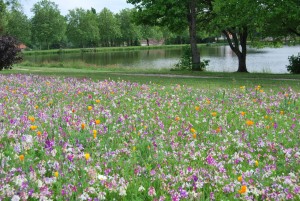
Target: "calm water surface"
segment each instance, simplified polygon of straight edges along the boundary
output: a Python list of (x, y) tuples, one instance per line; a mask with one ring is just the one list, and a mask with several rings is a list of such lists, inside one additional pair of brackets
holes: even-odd
[[(119, 67), (152, 68), (156, 69), (167, 68), (173, 68), (180, 58), (182, 52), (182, 48), (175, 48), (173, 49), (156, 49), (150, 50), (128, 51), (97, 53), (86, 53), (66, 54), (58, 55), (60, 54), (26, 56), (25, 61), (27, 60), (33, 62), (84, 62), (90, 64), (95, 64), (100, 66)], [(287, 73), (286, 67), (289, 63), (288, 58), (289, 56), (298, 54), (300, 51), (300, 46), (286, 46), (281, 48), (270, 48), (256, 49), (250, 48), (248, 49), (247, 62), (248, 71), (253, 72), (283, 73)], [(201, 59), (206, 59), (210, 60), (209, 67), (207, 67), (207, 71), (233, 72), (237, 70), (238, 60), (234, 53), (231, 50), (229, 46), (205, 46), (200, 48)]]

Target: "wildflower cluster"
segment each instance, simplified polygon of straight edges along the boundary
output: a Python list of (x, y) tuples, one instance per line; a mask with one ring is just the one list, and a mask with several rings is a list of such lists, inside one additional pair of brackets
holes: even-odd
[(3, 120), (0, 124), (0, 200), (159, 200), (300, 200), (300, 143), (299, 139), (300, 127), (300, 94), (291, 88), (278, 91), (267, 90), (260, 86), (246, 87), (237, 86), (233, 89), (207, 90), (176, 86), (144, 85), (122, 81), (94, 81), (87, 79), (48, 77), (33, 75), (0, 75), (0, 113)]

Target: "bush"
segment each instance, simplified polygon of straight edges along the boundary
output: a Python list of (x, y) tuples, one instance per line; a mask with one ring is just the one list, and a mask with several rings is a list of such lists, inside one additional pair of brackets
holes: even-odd
[(298, 56), (293, 55), (288, 58), (289, 60), (289, 65), (287, 66), (287, 70), (291, 73), (296, 74), (300, 74), (300, 53), (298, 53)]
[(0, 36), (0, 70), (5, 69), (11, 68), (13, 64), (18, 62), (22, 61), (22, 56), (20, 55), (21, 49), (19, 48), (19, 44), (18, 40), (11, 36)]
[[(192, 54), (190, 46), (185, 46), (183, 49), (183, 55), (181, 57), (180, 61), (176, 64), (175, 65), (175, 69), (171, 69), (174, 70), (192, 70), (192, 58), (191, 56)], [(209, 60), (204, 60), (200, 62), (200, 65), (201, 71), (205, 70), (206, 68), (209, 64)]]

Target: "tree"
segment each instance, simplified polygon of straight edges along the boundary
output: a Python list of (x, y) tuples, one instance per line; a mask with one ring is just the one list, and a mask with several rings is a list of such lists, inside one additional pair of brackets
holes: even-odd
[(147, 42), (147, 46), (151, 45), (149, 43), (149, 39), (156, 39), (158, 40), (163, 38), (163, 34), (161, 30), (156, 26), (143, 25), (142, 24), (141, 29), (142, 38), (146, 40)]
[(67, 16), (67, 31), (66, 33), (68, 38), (71, 42), (77, 46), (85, 47), (86, 46), (93, 46), (98, 42), (99, 38), (99, 30), (97, 21), (97, 17), (96, 13), (91, 10), (92, 11), (81, 9), (83, 8), (76, 8), (78, 9), (70, 10), (68, 15)]
[(65, 34), (66, 28), (66, 22), (65, 18), (61, 15), (57, 5), (55, 3), (48, 0), (43, 0), (33, 5), (35, 6), (33, 8), (34, 15), (32, 19), (32, 32), (33, 40), (39, 44), (41, 49), (42, 45), (43, 44), (47, 44), (46, 45), (49, 50), (49, 47), (52, 43), (61, 41), (63, 38)]
[(209, 26), (222, 32), (225, 36), (231, 49), (235, 53), (238, 58), (238, 68), (237, 72), (248, 72), (246, 63), (247, 49), (247, 41), (249, 38), (254, 39), (262, 28), (264, 23), (262, 15), (264, 15), (263, 8), (258, 1), (238, 0), (229, 0), (225, 1), (221, 0), (214, 0), (210, 14), (212, 17)]
[(7, 34), (15, 37), (21, 42), (26, 44), (28, 46), (31, 42), (31, 23), (27, 16), (22, 12), (21, 8), (17, 7), (12, 7), (12, 8), (8, 14), (7, 20), (8, 22), (7, 26), (6, 31)]
[(300, 2), (297, 0), (288, 0), (284, 1), (272, 0), (251, 1), (247, 0), (229, 0), (225, 1), (221, 0), (214, 0), (212, 4), (213, 6), (209, 13), (212, 17), (209, 26), (222, 32), (226, 37), (229, 45), (233, 52), (237, 55), (239, 63), (237, 72), (248, 72), (246, 64), (247, 48), (247, 41), (250, 40), (259, 44), (261, 43), (261, 39), (268, 37), (282, 37), (292, 33), (297, 35), (299, 31), (300, 21), (299, 17), (300, 11)]
[(114, 46), (114, 41), (122, 36), (121, 35), (120, 25), (119, 25), (117, 20), (113, 13), (109, 10), (110, 9), (105, 8), (98, 14), (98, 18), (99, 32), (101, 45), (104, 46), (108, 47), (109, 46)]
[(138, 23), (153, 25), (167, 26), (170, 30), (178, 32), (183, 32), (188, 26), (189, 32), (190, 42), (192, 53), (192, 70), (197, 71), (201, 70), (200, 60), (200, 56), (199, 51), (197, 47), (197, 42), (196, 38), (197, 34), (197, 17), (207, 9), (207, 0), (168, 0), (164, 1), (144, 0), (127, 0), (127, 2), (132, 4), (136, 7), (137, 11), (137, 15), (136, 19)]
[(283, 1), (273, 0), (261, 0), (261, 3), (264, 7), (266, 13), (268, 13), (268, 18), (266, 19), (265, 26), (268, 28), (265, 30), (269, 30), (264, 34), (268, 36), (279, 37), (290, 35), (300, 36), (300, 1), (298, 0), (287, 0)]
[(13, 64), (21, 61), (22, 59), (22, 57), (20, 55), (21, 50), (19, 47), (19, 42), (14, 37), (10, 36), (1, 36), (0, 39), (0, 70), (10, 68)]
[(7, 5), (4, 1), (0, 0), (0, 35), (4, 34), (7, 23), (6, 14), (7, 16)]
[(122, 9), (116, 16), (116, 17), (120, 26), (121, 32), (121, 40), (124, 45), (125, 42), (127, 46), (137, 45), (137, 41), (141, 38), (141, 32), (140, 27), (133, 23), (133, 16), (134, 10), (132, 9)]

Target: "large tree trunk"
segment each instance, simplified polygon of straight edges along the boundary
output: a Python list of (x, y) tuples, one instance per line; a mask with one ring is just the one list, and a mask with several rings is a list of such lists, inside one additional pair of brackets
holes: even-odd
[[(237, 72), (248, 72), (247, 69), (246, 63), (247, 49), (247, 43), (248, 31), (247, 27), (243, 27), (237, 33), (236, 31), (231, 29), (225, 30), (223, 30), (223, 34), (225, 35), (229, 45), (232, 50), (236, 55), (238, 58), (239, 63)], [(240, 48), (241, 45), (241, 50)]]
[(189, 26), (189, 32), (190, 42), (192, 54), (192, 70), (195, 71), (200, 71), (202, 70), (200, 66), (200, 56), (199, 51), (197, 46), (196, 35), (196, 19), (197, 15), (196, 10), (196, 0), (189, 0), (188, 5), (188, 13), (187, 17)]

